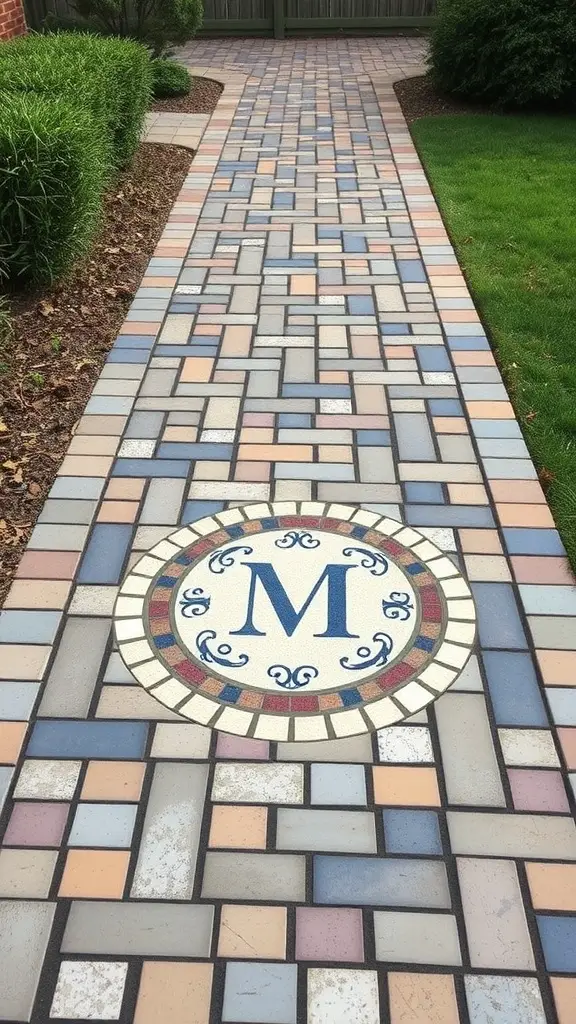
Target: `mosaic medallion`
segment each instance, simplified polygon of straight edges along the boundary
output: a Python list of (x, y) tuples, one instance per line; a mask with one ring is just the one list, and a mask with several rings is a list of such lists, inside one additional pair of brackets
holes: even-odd
[(229, 732), (279, 741), (325, 739), (351, 735), (393, 724), (425, 707), (452, 684), (467, 661), (475, 634), (475, 610), (469, 588), (452, 561), (423, 535), (388, 518), (356, 508), (312, 502), (281, 502), (231, 509), (182, 528), (141, 557), (124, 581), (115, 608), (115, 627), (120, 654), (136, 679), (160, 702), (190, 720)]

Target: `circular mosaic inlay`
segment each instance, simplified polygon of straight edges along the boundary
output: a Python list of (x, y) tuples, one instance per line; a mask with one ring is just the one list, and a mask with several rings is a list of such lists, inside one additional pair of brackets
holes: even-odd
[(179, 530), (142, 557), (125, 579), (115, 606), (115, 629), (121, 656), (137, 680), (161, 703), (193, 721), (236, 734), (280, 741), (325, 739), (352, 735), (398, 722), (425, 707), (452, 684), (467, 661), (475, 634), (475, 610), (469, 588), (452, 561), (422, 534), (384, 516), (351, 507), (313, 502), (278, 502), (228, 510)]

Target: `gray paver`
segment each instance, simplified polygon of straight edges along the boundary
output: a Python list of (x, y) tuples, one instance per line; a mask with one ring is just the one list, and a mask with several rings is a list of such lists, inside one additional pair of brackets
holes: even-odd
[(447, 914), (416, 913), (389, 911), (375, 911), (374, 916), (374, 925), (377, 960), (413, 964), (460, 965), (461, 957), (456, 918)]
[(509, 815), (485, 813), (477, 816), (473, 812), (449, 811), (447, 817), (452, 849), (455, 854), (504, 857), (537, 858), (548, 860), (561, 859), (571, 861), (576, 860), (576, 829), (571, 818), (523, 814)]
[(94, 688), (110, 632), (111, 624), (108, 619), (97, 619), (69, 618), (62, 637), (57, 655), (52, 667), (39, 709), (39, 715), (45, 717), (59, 716), (64, 718), (85, 717), (89, 709)]
[(509, 861), (474, 858), (458, 858), (457, 865), (464, 917), (470, 950), (470, 963), (476, 968), (496, 968), (504, 970), (534, 970), (534, 958), (515, 864)]
[(183, 957), (205, 957), (209, 955), (214, 907), (207, 904), (199, 905), (156, 903), (131, 903), (73, 901), (65, 929), (61, 948), (64, 953), (125, 955), (134, 954), (143, 956), (152, 955)]
[(280, 808), (277, 817), (277, 849), (282, 850), (312, 850), (340, 852), (376, 853), (376, 838), (373, 814), (368, 812), (350, 811), (338, 811)]
[(0, 904), (0, 955), (3, 967), (0, 977), (0, 1002), (2, 1018), (8, 1020), (29, 1021), (51, 929), (56, 904), (51, 902), (2, 900)]
[(139, 855), (131, 891), (131, 898), (148, 899), (190, 899), (192, 894), (208, 772), (208, 766), (163, 763), (156, 765), (144, 823)]
[(435, 710), (442, 755), (449, 804), (469, 804), (473, 806), (505, 807), (506, 803), (489, 724), (484, 697), (480, 694), (464, 694), (448, 693), (437, 704)]
[(275, 854), (210, 852), (206, 855), (202, 895), (208, 898), (304, 901), (305, 897), (305, 860), (303, 856), (291, 854)]

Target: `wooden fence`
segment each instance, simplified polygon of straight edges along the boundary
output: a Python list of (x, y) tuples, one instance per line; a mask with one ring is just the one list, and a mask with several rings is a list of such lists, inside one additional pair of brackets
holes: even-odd
[[(431, 25), (434, 19), (436, 0), (204, 0), (204, 35), (264, 35), (282, 38), (286, 35), (327, 34), (336, 32), (345, 34), (382, 32), (411, 29), (423, 29)], [(28, 23), (34, 29), (41, 28), (46, 18), (66, 23), (82, 21), (65, 0), (25, 0)]]
[(260, 33), (281, 38), (286, 34), (329, 33), (336, 32), (387, 31), (397, 28), (424, 28), (432, 24), (437, 0), (205, 0), (204, 32), (212, 34), (235, 33)]

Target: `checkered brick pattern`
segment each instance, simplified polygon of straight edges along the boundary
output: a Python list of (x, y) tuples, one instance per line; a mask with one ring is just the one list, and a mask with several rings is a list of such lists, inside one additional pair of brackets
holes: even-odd
[[(423, 43), (412, 40), (202, 41), (184, 51), (190, 63), (222, 68), (227, 84), (130, 312), (89, 402), (19, 569), (0, 622), (0, 783), (5, 796), (0, 857), (0, 1017), (38, 1024), (54, 1019), (186, 1024), (574, 1024), (576, 999), (576, 833), (573, 819), (576, 760), (576, 597), (565, 557), (492, 354), (389, 82), (422, 60)], [(250, 500), (344, 502), (393, 516), (425, 533), (455, 561), (472, 586), (479, 618), (479, 645), (459, 680), (425, 713), (374, 734), (317, 743), (274, 743), (216, 732), (184, 721), (137, 686), (111, 641), (111, 614), (120, 581), (139, 555), (179, 526)]]

